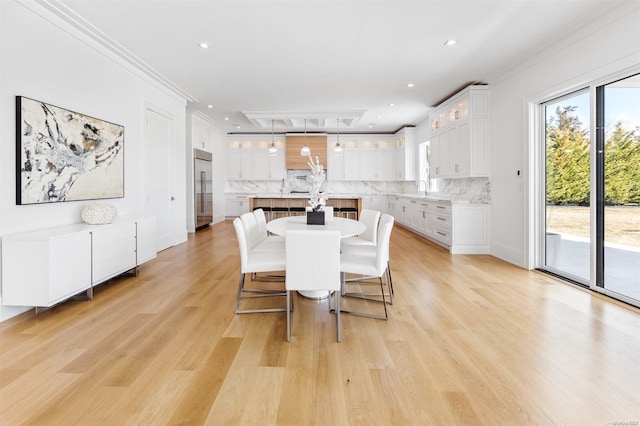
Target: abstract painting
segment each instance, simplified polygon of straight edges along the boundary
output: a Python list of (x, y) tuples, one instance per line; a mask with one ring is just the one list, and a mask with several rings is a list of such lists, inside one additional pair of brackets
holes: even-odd
[(16, 101), (16, 204), (34, 204), (124, 197), (124, 127), (119, 125), (18, 95)]

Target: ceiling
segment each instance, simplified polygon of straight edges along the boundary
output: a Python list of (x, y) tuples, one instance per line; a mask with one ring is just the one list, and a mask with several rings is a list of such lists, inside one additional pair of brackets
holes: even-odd
[[(366, 0), (262, 0), (256, 1), (232, 0), (38, 0), (79, 28), (92, 33), (121, 55), (191, 99), (187, 108), (204, 115), (220, 129), (228, 133), (271, 132), (272, 121), (275, 131), (299, 132), (305, 130), (335, 132), (339, 124), (341, 132), (393, 132), (406, 125), (413, 125), (425, 118), (431, 108), (469, 83), (491, 83), (541, 50), (552, 46), (586, 23), (620, 3), (613, 0), (469, 0), (378, 1)], [(448, 38), (458, 41), (454, 46), (444, 46)], [(198, 43), (208, 43), (208, 49), (200, 48)]]

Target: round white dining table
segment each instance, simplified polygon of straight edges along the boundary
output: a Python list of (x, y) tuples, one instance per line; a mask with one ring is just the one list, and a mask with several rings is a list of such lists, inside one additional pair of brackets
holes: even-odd
[(267, 223), (267, 230), (273, 234), (277, 235), (284, 236), (288, 230), (316, 230), (339, 231), (341, 238), (351, 237), (358, 235), (366, 230), (365, 225), (355, 220), (346, 218), (336, 217), (326, 220), (324, 225), (307, 225), (306, 220), (306, 216), (290, 216), (272, 220)]
[[(288, 230), (320, 230), (339, 231), (341, 238), (351, 237), (358, 235), (366, 230), (365, 225), (355, 220), (346, 218), (337, 217), (333, 217), (325, 221), (325, 225), (307, 225), (306, 220), (306, 216), (290, 216), (272, 220), (267, 223), (267, 230), (273, 234), (277, 235), (284, 236)], [(328, 297), (328, 291), (298, 291), (299, 294), (306, 298), (313, 299), (324, 299)]]

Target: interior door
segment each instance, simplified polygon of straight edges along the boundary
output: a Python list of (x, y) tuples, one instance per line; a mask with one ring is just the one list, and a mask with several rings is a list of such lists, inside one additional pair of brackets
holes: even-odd
[(156, 235), (157, 251), (163, 250), (173, 245), (173, 235), (175, 192), (173, 159), (175, 156), (174, 119), (149, 107), (145, 111), (144, 158), (144, 193), (146, 198), (144, 208), (144, 215), (155, 216), (157, 227)]

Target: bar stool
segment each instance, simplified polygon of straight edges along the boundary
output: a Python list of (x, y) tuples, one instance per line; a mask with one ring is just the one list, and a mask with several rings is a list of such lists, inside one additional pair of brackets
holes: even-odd
[(306, 215), (306, 208), (304, 207), (290, 207), (289, 210), (291, 216), (301, 216)]
[(289, 215), (289, 209), (286, 207), (272, 207), (271, 211), (272, 215), (272, 219), (276, 219), (280, 217), (285, 217)]
[(344, 208), (340, 208), (340, 213), (341, 211), (343, 217), (348, 218), (355, 219), (353, 220), (358, 220), (358, 212), (357, 208), (351, 207), (342, 207)]

